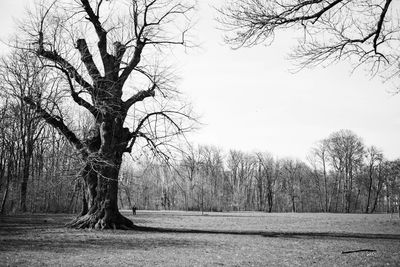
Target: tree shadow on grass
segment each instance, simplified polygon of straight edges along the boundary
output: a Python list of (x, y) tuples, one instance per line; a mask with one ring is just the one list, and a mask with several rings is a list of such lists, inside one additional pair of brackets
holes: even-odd
[[(277, 238), (299, 238), (324, 239), (328, 238), (332, 239), (343, 238), (370, 239), (400, 240), (400, 234), (378, 234), (360, 233), (338, 232), (310, 232), (288, 231), (274, 231), (230, 230), (206, 229), (169, 228), (140, 226), (147, 224), (147, 220), (135, 218), (133, 222), (137, 225), (134, 231), (104, 231), (107, 233), (112, 233), (113, 236), (129, 236), (138, 232), (156, 233), (207, 234), (237, 235), (258, 236)], [(21, 235), (26, 235), (33, 230), (44, 231), (51, 229), (64, 229), (64, 225), (74, 217), (72, 215), (60, 214), (52, 215), (42, 214), (25, 214), (14, 216), (0, 216), (0, 235), (10, 235), (14, 236)], [(161, 246), (169, 244), (168, 242), (175, 242), (170, 240), (165, 243), (163, 238), (163, 242), (160, 241)], [(79, 247), (79, 243), (74, 240), (69, 242)], [(122, 240), (116, 240), (117, 244)], [(102, 242), (99, 239), (95, 242)], [(180, 242), (184, 239), (179, 239)], [(183, 247), (186, 244), (182, 243)], [(178, 243), (174, 245), (180, 245)]]
[(151, 250), (157, 248), (169, 247), (170, 248), (181, 248), (210, 247), (211, 243), (199, 240), (195, 240), (188, 238), (176, 238), (169, 236), (150, 237), (145, 239), (136, 237), (132, 235), (125, 236), (125, 238), (121, 238), (117, 235), (113, 237), (105, 237), (91, 238), (90, 236), (77, 238), (72, 234), (71, 236), (57, 239), (57, 235), (42, 237), (30, 238), (29, 240), (19, 239), (11, 239), (5, 240), (6, 242), (0, 242), (0, 251), (32, 251), (36, 252), (45, 251), (50, 251), (56, 253), (64, 253), (69, 251), (92, 250), (105, 250), (109, 251), (114, 250)]
[(185, 229), (165, 228), (151, 227), (137, 226), (135, 230), (145, 232), (170, 233), (202, 234), (212, 234), (235, 235), (260, 236), (266, 237), (277, 238), (336, 238), (349, 238), (372, 239), (379, 239), (400, 240), (400, 234), (379, 234), (357, 233), (323, 232), (308, 232), (292, 231), (294, 232), (286, 231), (270, 231), (232, 230), (217, 230), (209, 229), (211, 230), (195, 229)]

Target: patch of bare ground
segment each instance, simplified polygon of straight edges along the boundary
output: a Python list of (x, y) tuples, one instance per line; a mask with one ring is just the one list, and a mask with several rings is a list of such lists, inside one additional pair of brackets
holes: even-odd
[[(400, 239), (396, 239), (400, 229), (400, 222), (398, 218), (383, 214), (372, 215), (314, 214), (276, 214), (254, 213), (208, 213), (204, 214), (193, 212), (151, 212), (139, 211), (133, 219), (136, 224), (143, 227), (172, 228), (181, 231), (175, 232), (128, 231), (103, 231), (67, 229), (62, 226), (71, 219), (72, 215), (25, 215), (0, 217), (0, 266), (124, 266), (280, 266), (396, 266), (400, 266)], [(366, 238), (313, 236), (312, 233), (378, 234), (395, 238)], [(249, 232), (279, 232), (283, 235), (271, 237), (255, 234), (220, 234), (224, 231)], [(373, 252), (365, 251), (345, 254), (341, 252), (361, 249), (377, 250)], [(310, 233), (310, 235), (284, 235), (285, 233)], [(200, 233), (210, 230), (216, 233)], [(190, 229), (196, 231), (188, 233)]]

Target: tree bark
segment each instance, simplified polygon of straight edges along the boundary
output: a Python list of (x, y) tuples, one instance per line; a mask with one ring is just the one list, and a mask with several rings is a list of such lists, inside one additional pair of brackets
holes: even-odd
[(101, 124), (97, 125), (93, 135), (87, 142), (91, 153), (87, 156), (85, 166), (82, 172), (83, 179), (87, 188), (87, 212), (84, 207), (80, 215), (74, 220), (66, 225), (73, 228), (115, 229), (134, 229), (134, 223), (122, 215), (121, 215), (118, 209), (118, 176), (122, 160), (122, 156), (124, 152), (126, 136), (124, 136), (124, 130), (121, 121), (110, 116), (111, 119), (105, 120)]
[[(114, 229), (133, 229), (134, 225), (130, 220), (121, 215), (118, 209), (117, 196), (118, 198), (118, 175), (120, 164), (113, 165), (103, 164), (98, 169), (91, 171), (86, 181), (88, 186), (88, 194), (89, 198), (88, 205), (85, 205), (80, 215), (70, 223), (67, 226), (74, 228)], [(88, 207), (87, 212), (85, 207)], [(95, 177), (98, 179), (93, 179)]]

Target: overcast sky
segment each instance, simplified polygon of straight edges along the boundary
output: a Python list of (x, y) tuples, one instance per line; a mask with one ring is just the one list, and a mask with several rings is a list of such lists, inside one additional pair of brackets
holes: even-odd
[[(350, 129), (363, 138), (366, 145), (374, 145), (382, 149), (388, 159), (398, 158), (400, 154), (400, 94), (394, 96), (389, 92), (393, 90), (391, 83), (384, 84), (377, 78), (371, 80), (362, 69), (352, 74), (349, 64), (344, 63), (324, 68), (307, 69), (295, 74), (289, 71), (294, 65), (287, 59), (287, 55), (295, 44), (295, 40), (290, 33), (278, 35), (272, 46), (262, 46), (233, 50), (223, 43), (222, 34), (216, 27), (215, 13), (210, 4), (217, 5), (224, 1), (200, 0), (199, 5), (199, 20), (194, 33), (200, 47), (186, 53), (175, 53), (176, 66), (181, 78), (179, 86), (192, 102), (204, 125), (197, 132), (190, 135), (189, 139), (197, 143), (213, 145), (226, 149), (239, 149), (250, 152), (255, 151), (268, 151), (279, 157), (289, 156), (304, 159), (315, 142), (340, 129)], [(13, 20), (22, 14), (24, 5), (29, 0), (0, 0), (0, 39), (5, 40), (14, 31)], [(5, 51), (5, 45), (0, 45), (0, 50)]]

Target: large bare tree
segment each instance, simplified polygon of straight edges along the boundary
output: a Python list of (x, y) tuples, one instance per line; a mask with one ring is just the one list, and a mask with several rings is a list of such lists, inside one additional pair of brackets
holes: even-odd
[(366, 63), (373, 74), (381, 73), (387, 78), (398, 77), (400, 70), (398, 66), (400, 52), (398, 48), (400, 43), (400, 38), (399, 4), (392, 0), (306, 0), (302, 1), (296, 0), (240, 0), (236, 1), (229, 1), (220, 10), (219, 20), (226, 31), (226, 41), (234, 47), (251, 46), (261, 43), (269, 43), (273, 41), (276, 33), (290, 28), (300, 32), (298, 44), (291, 55), (299, 64), (300, 68), (335, 62), (344, 59), (352, 59), (355, 66)]
[(45, 1), (37, 5), (22, 24), (22, 29), (27, 38), (19, 46), (32, 52), (41, 59), (47, 71), (51, 71), (55, 76), (64, 77), (64, 84), (69, 101), (76, 104), (91, 114), (93, 122), (89, 135), (80, 136), (72, 123), (66, 123), (64, 119), (48, 110), (43, 102), (28, 96), (23, 99), (49, 124), (56, 128), (79, 152), (85, 165), (81, 173), (86, 185), (89, 204), (69, 226), (78, 228), (117, 229), (133, 229), (135, 225), (119, 213), (117, 204), (118, 188), (118, 176), (124, 153), (129, 153), (136, 148), (141, 149), (145, 146), (166, 158), (173, 146), (171, 139), (189, 130), (192, 126), (190, 112), (187, 105), (179, 100), (179, 92), (175, 89), (174, 76), (169, 70), (167, 55), (174, 45), (187, 46), (186, 33), (190, 27), (190, 19), (194, 6), (190, 1), (145, 0), (129, 1), (76, 0), (67, 2), (63, 1)]

